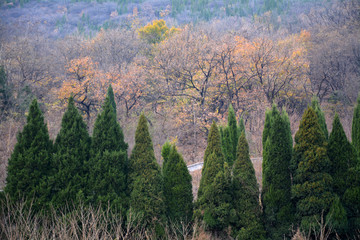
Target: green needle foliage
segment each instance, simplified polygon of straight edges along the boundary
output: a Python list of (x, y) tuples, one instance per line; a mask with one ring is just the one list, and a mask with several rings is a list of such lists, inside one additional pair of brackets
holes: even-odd
[(102, 153), (106, 150), (111, 151), (127, 151), (128, 147), (127, 143), (125, 143), (124, 138), (123, 132), (120, 126), (117, 121), (116, 116), (116, 107), (114, 108), (115, 105), (113, 93), (111, 86), (109, 86), (108, 93), (104, 103), (102, 112), (98, 115), (94, 127), (93, 134), (93, 138), (92, 149), (93, 153)]
[(236, 218), (232, 219), (234, 227), (234, 231), (233, 235), (237, 237), (237, 239), (264, 239), (265, 233), (261, 220), (261, 212), (259, 202), (259, 189), (255, 174), (255, 171), (249, 155), (249, 148), (244, 131), (239, 138), (237, 150), (237, 158), (234, 164), (233, 171), (233, 178), (232, 182), (233, 188), (233, 203), (236, 214)]
[(352, 124), (352, 136), (351, 134), (352, 139), (352, 143), (359, 156), (360, 150), (360, 93), (357, 99), (357, 103), (354, 109), (353, 119)]
[(202, 176), (200, 181), (200, 185), (198, 193), (197, 209), (194, 216), (203, 220), (207, 229), (216, 232), (224, 230), (229, 224), (230, 216), (230, 212), (232, 208), (231, 183), (231, 173), (228, 163), (224, 165), (225, 161), (222, 151), (220, 139), (220, 134), (215, 122), (213, 122), (209, 133), (207, 146), (204, 157), (204, 165), (202, 171)]
[(337, 113), (334, 118), (332, 130), (329, 141), (328, 148), (328, 155), (331, 162), (331, 169), (330, 173), (333, 179), (333, 189), (336, 194), (341, 198), (346, 190), (347, 183), (348, 169), (356, 166), (357, 160), (355, 150), (348, 140), (341, 123)]
[(163, 181), (160, 168), (155, 158), (153, 146), (149, 132), (146, 117), (141, 113), (135, 135), (135, 144), (130, 159), (130, 205), (131, 209), (137, 213), (142, 215), (145, 226), (147, 224), (155, 227), (159, 225), (159, 221), (163, 221), (165, 212), (163, 189)]
[(292, 160), (292, 165), (294, 170), (292, 192), (292, 197), (296, 207), (296, 215), (299, 221), (301, 229), (305, 231), (318, 226), (317, 221), (320, 221), (323, 212), (324, 218), (328, 213), (331, 205), (334, 199), (334, 195), (332, 191), (332, 186), (333, 182), (330, 173), (330, 161), (327, 155), (326, 147), (327, 143), (316, 113), (310, 106), (305, 112), (300, 123), (299, 129), (295, 136), (295, 143), (294, 152)]
[(56, 172), (52, 179), (53, 183), (52, 187), (54, 192), (52, 199), (52, 205), (57, 209), (66, 207), (66, 205), (71, 206), (76, 206), (84, 202), (84, 190), (86, 182), (86, 178), (87, 172), (85, 166), (86, 161), (89, 159), (89, 152), (91, 144), (91, 140), (87, 131), (87, 127), (76, 107), (75, 106), (72, 96), (69, 100), (68, 107), (62, 119), (61, 128), (55, 142), (55, 147), (54, 162), (56, 165)]
[[(266, 169), (267, 162), (268, 156), (268, 150), (270, 146), (270, 143), (268, 137), (270, 132), (271, 126), (271, 114), (272, 114), (271, 110), (267, 110), (265, 113), (265, 120), (264, 127), (262, 135), (262, 142), (263, 150), (262, 154), (263, 158), (262, 165), (262, 169)], [(266, 175), (266, 171), (263, 171), (262, 176), (262, 185), (266, 185), (266, 183), (265, 183), (267, 178)]]
[(239, 121), (238, 132), (238, 136), (239, 136), (243, 133), (241, 132), (245, 132), (245, 126), (243, 118), (241, 117)]
[(27, 118), (27, 122), (22, 131), (18, 135), (16, 144), (13, 152), (8, 162), (8, 169), (7, 184), (4, 191), (9, 194), (10, 198), (15, 201), (20, 200), (24, 198), (27, 204), (33, 203), (33, 210), (38, 211), (47, 208), (50, 200), (50, 189), (48, 183), (48, 179), (53, 173), (53, 166), (51, 157), (53, 150), (53, 145), (49, 137), (47, 126), (44, 122), (44, 118), (36, 100), (36, 99), (32, 101)]
[[(221, 138), (222, 146), (225, 158), (231, 168), (232, 165), (235, 160), (236, 156), (236, 150), (238, 139), (238, 132), (239, 130), (237, 126), (236, 118), (234, 110), (231, 104), (230, 104), (228, 112), (228, 124), (221, 132)], [(243, 124), (242, 127), (244, 127)]]
[(343, 196), (343, 203), (345, 207), (347, 213), (348, 221), (348, 230), (350, 237), (351, 235), (353, 240), (357, 238), (354, 236), (358, 236), (358, 231), (360, 228), (360, 164), (357, 162), (357, 166), (350, 168), (348, 172), (347, 184), (347, 188)]
[(262, 145), (265, 146), (267, 140), (270, 133), (271, 125), (271, 114), (272, 114), (271, 110), (267, 110), (265, 113), (265, 122), (263, 131), (262, 140)]
[(169, 141), (166, 141), (163, 146), (161, 151), (161, 155), (163, 159), (163, 170), (164, 168), (164, 167), (166, 163), (169, 159), (170, 152), (172, 148), (172, 146)]
[[(215, 233), (220, 233), (228, 227), (230, 223), (230, 213), (233, 212), (232, 199), (231, 171), (227, 163), (225, 162), (223, 167), (216, 175), (211, 183), (204, 188), (204, 193), (200, 199), (199, 197), (199, 211), (203, 213), (202, 217), (205, 224), (206, 229), (211, 231)], [(212, 162), (216, 161), (216, 157), (215, 153), (211, 153), (208, 160)]]
[(169, 153), (168, 149), (170, 144), (168, 142), (163, 145), (162, 152), (164, 158), (163, 169), (164, 189), (164, 193), (166, 210), (166, 214), (169, 219), (171, 223), (179, 224), (179, 223), (183, 222), (187, 224), (192, 220), (193, 207), (192, 182), (192, 178), (182, 157), (178, 152), (175, 145), (171, 146)]
[(263, 188), (262, 186), (263, 210), (266, 230), (270, 239), (281, 239), (288, 235), (292, 221), (293, 211), (291, 201), (291, 183), (289, 167), (292, 155), (292, 141), (290, 127), (290, 123), (285, 111), (281, 116), (275, 105), (274, 104), (271, 113), (271, 125), (266, 144), (266, 164), (263, 169)]
[(125, 143), (122, 130), (116, 119), (114, 108), (114, 104), (111, 99), (113, 99), (111, 87), (110, 87), (102, 111), (97, 118), (94, 126), (91, 150), (91, 157), (87, 166), (89, 170), (88, 191), (88, 201), (93, 204), (97, 204), (102, 203), (105, 208), (110, 203), (110, 207), (124, 213), (126, 212), (128, 202), (127, 197), (127, 144)]
[(117, 116), (117, 112), (115, 100), (114, 93), (111, 85), (109, 85), (107, 95), (109, 98), (109, 100), (114, 110), (115, 114), (115, 116)]
[[(216, 176), (223, 168), (225, 162), (224, 157), (222, 150), (220, 138), (220, 134), (217, 126), (215, 122), (213, 122), (210, 129), (207, 142), (207, 147), (205, 151), (204, 158), (204, 164), (202, 170), (202, 175), (198, 192), (198, 199), (202, 198), (201, 197), (203, 192), (203, 188), (213, 182)], [(214, 155), (210, 160), (210, 155)]]
[(314, 96), (312, 99), (311, 104), (312, 107), (316, 113), (318, 118), (319, 123), (326, 140), (328, 140), (329, 135), (326, 123), (324, 114), (322, 110), (321, 109), (320, 104), (317, 98), (317, 97)]
[[(358, 163), (356, 151), (353, 146), (348, 140), (341, 124), (338, 114), (336, 114), (334, 118), (332, 130), (329, 140), (328, 151), (328, 155), (331, 162), (331, 171), (330, 173), (333, 179), (333, 190), (338, 196), (331, 209), (332, 218), (330, 222), (332, 224), (332, 228), (336, 230), (340, 234), (348, 231), (352, 232), (356, 229), (352, 228), (358, 224), (352, 220), (356, 220), (359, 215), (359, 203), (353, 203), (351, 199), (358, 198), (360, 201), (360, 191), (356, 189), (358, 186), (352, 184), (358, 182), (356, 179), (357, 177), (356, 168)], [(350, 225), (348, 225), (347, 216), (347, 212)]]

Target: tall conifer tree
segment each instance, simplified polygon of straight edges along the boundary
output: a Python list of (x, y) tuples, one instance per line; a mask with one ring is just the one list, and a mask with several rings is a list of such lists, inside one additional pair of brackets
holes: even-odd
[(332, 129), (329, 140), (328, 149), (328, 154), (331, 164), (331, 169), (330, 173), (333, 179), (333, 191), (337, 194), (341, 199), (346, 189), (347, 183), (348, 169), (356, 166), (357, 162), (355, 150), (348, 140), (341, 124), (338, 114), (336, 114), (334, 118)]
[[(338, 233), (343, 233), (348, 230), (347, 219), (346, 213), (344, 207), (347, 207), (350, 216), (352, 215), (351, 206), (346, 206), (346, 202), (344, 199), (344, 194), (347, 189), (349, 185), (348, 181), (350, 180), (352, 173), (351, 169), (355, 169), (357, 165), (357, 156), (356, 151), (353, 146), (348, 140), (341, 123), (337, 113), (334, 118), (333, 124), (332, 131), (330, 135), (328, 147), (328, 155), (331, 162), (331, 169), (330, 173), (333, 179), (333, 188), (334, 192), (338, 195), (337, 201), (335, 201), (332, 207), (333, 211), (331, 220), (332, 226)], [(343, 208), (343, 201), (345, 205)]]
[(114, 108), (114, 102), (110, 99), (113, 99), (111, 85), (109, 88), (108, 95), (105, 100), (102, 111), (97, 118), (94, 127), (91, 149), (90, 153), (91, 157), (87, 166), (89, 170), (88, 190), (88, 201), (93, 204), (97, 204), (102, 203), (105, 208), (109, 203), (112, 208), (120, 211), (124, 214), (127, 208), (128, 199), (127, 198), (127, 149), (128, 145), (125, 143), (122, 130), (116, 119)]
[[(218, 128), (215, 122), (213, 122), (210, 129), (207, 142), (207, 147), (205, 151), (204, 158), (204, 162), (202, 170), (202, 175), (198, 192), (198, 198), (200, 198), (203, 192), (203, 188), (211, 183), (214, 179), (217, 174), (223, 167), (225, 162), (224, 157), (221, 146), (220, 136)], [(213, 154), (213, 155), (210, 162), (210, 155)]]
[(146, 117), (141, 113), (135, 135), (135, 145), (132, 151), (130, 159), (130, 206), (133, 211), (142, 215), (145, 225), (150, 224), (149, 226), (159, 226), (159, 221), (164, 221), (165, 211), (163, 188), (163, 181), (160, 168), (156, 160), (152, 142), (149, 132)]
[[(165, 156), (163, 165), (164, 193), (166, 210), (166, 214), (170, 221), (177, 223), (181, 223), (182, 222), (187, 223), (191, 221), (192, 217), (193, 207), (192, 182), (192, 178), (182, 157), (178, 152), (174, 144), (170, 149), (167, 159)], [(169, 144), (164, 144), (162, 153), (166, 156), (167, 151)]]
[(266, 164), (263, 170), (263, 183), (262, 192), (265, 226), (268, 234), (271, 239), (280, 239), (289, 234), (290, 227), (292, 220), (291, 187), (290, 172), (289, 167), (292, 155), (292, 141), (290, 128), (290, 124), (285, 111), (283, 116), (280, 114), (275, 105), (274, 105), (271, 112), (271, 125), (266, 144)]
[(52, 179), (54, 181), (52, 186), (54, 193), (52, 199), (52, 203), (55, 208), (64, 207), (67, 203), (70, 207), (73, 204), (77, 205), (80, 202), (84, 202), (84, 190), (86, 182), (86, 178), (88, 173), (85, 167), (85, 163), (89, 158), (89, 151), (91, 142), (90, 137), (87, 131), (87, 127), (76, 107), (75, 106), (72, 96), (69, 100), (68, 107), (62, 119), (61, 128), (55, 142), (55, 147), (54, 162), (56, 166), (56, 172)]
[(234, 164), (233, 171), (233, 178), (232, 182), (233, 188), (233, 205), (237, 216), (233, 219), (234, 231), (235, 236), (239, 239), (264, 239), (265, 232), (261, 220), (261, 214), (259, 200), (259, 189), (255, 174), (255, 171), (249, 155), (249, 148), (244, 131), (239, 138), (237, 149), (237, 158)]
[(329, 212), (329, 208), (333, 202), (334, 198), (334, 195), (332, 191), (332, 178), (330, 174), (330, 163), (326, 149), (326, 140), (321, 127), (316, 113), (310, 106), (305, 112), (300, 123), (299, 129), (295, 136), (295, 144), (293, 157), (291, 163), (294, 169), (292, 192), (292, 196), (293, 200), (296, 205), (296, 215), (299, 221), (302, 230), (307, 231), (312, 227), (316, 227), (318, 226), (316, 221), (320, 220), (322, 213), (325, 218)]
[(202, 176), (200, 181), (200, 185), (198, 193), (197, 209), (195, 213), (196, 217), (202, 218), (208, 230), (215, 231), (221, 231), (229, 225), (232, 205), (231, 172), (229, 166), (225, 161), (222, 151), (219, 131), (215, 122), (213, 122), (209, 133), (207, 147), (204, 156), (204, 165), (202, 171)]
[(354, 111), (352, 123), (352, 132), (351, 136), (352, 140), (352, 143), (359, 156), (360, 154), (360, 94), (359, 94), (356, 105), (354, 109)]
[(48, 179), (53, 173), (53, 166), (51, 157), (53, 150), (53, 145), (49, 137), (47, 126), (44, 122), (44, 118), (36, 100), (36, 99), (32, 101), (27, 118), (27, 122), (22, 131), (18, 135), (16, 144), (13, 152), (8, 162), (8, 169), (7, 184), (4, 191), (14, 200), (19, 200), (23, 198), (29, 203), (33, 202), (33, 209), (36, 211), (47, 208), (50, 201), (50, 190), (48, 184)]

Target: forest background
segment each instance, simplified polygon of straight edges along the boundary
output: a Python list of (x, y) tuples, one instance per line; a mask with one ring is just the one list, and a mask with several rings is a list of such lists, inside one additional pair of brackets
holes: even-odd
[[(244, 117), (251, 156), (261, 156), (262, 150), (261, 136), (264, 124), (265, 111), (274, 101), (280, 107), (285, 107), (290, 116), (292, 133), (296, 132), (302, 114), (314, 94), (319, 98), (329, 126), (336, 110), (339, 114), (346, 133), (350, 136), (353, 107), (359, 90), (360, 80), (360, 6), (358, 1), (243, 0), (239, 1), (181, 1), (131, 1), (28, 1), (0, 1), (0, 140), (0, 190), (5, 186), (7, 160), (10, 156), (16, 142), (16, 134), (23, 127), (31, 100), (36, 97), (45, 116), (51, 139), (55, 138), (60, 129), (60, 122), (68, 99), (72, 92), (77, 107), (81, 110), (91, 132), (109, 84), (113, 85), (117, 107), (117, 117), (124, 131), (125, 141), (129, 143), (129, 153), (133, 147), (135, 127), (139, 115), (144, 112), (149, 122), (157, 160), (161, 163), (161, 147), (167, 139), (176, 143), (187, 164), (202, 161), (209, 129), (213, 120), (225, 125), (228, 106), (232, 104), (238, 118)], [(261, 163), (254, 167), (261, 178)]]

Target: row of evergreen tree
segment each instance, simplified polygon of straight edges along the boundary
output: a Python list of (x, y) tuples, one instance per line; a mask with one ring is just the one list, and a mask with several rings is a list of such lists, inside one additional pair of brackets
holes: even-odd
[(47, 127), (44, 122), (44, 118), (36, 100), (32, 102), (27, 118), (27, 123), (17, 137), (18, 142), (8, 163), (8, 173), (5, 191), (14, 202), (24, 198), (36, 212), (43, 211), (47, 213), (51, 209), (67, 211), (77, 207), (80, 203), (95, 206), (100, 204), (105, 208), (110, 207), (114, 213), (121, 213), (126, 220), (126, 215), (131, 213), (140, 216), (143, 224), (161, 232), (160, 224), (169, 220), (173, 222), (188, 222), (192, 220), (193, 203), (191, 176), (182, 157), (177, 151), (176, 146), (169, 143), (164, 144), (162, 153), (164, 161), (162, 170), (155, 159), (152, 141), (148, 130), (147, 121), (143, 113), (140, 117), (135, 136), (135, 145), (128, 160), (127, 147), (122, 130), (116, 119), (116, 108), (113, 91), (110, 85), (101, 113), (97, 117), (94, 127), (92, 137), (90, 137), (82, 117), (74, 105), (74, 100), (70, 97), (67, 109), (63, 116), (61, 127), (54, 144), (49, 138)]
[(249, 148), (246, 140), (243, 121), (237, 126), (234, 110), (229, 106), (228, 126), (219, 130), (214, 122), (211, 128), (208, 139), (208, 143), (204, 158), (204, 165), (196, 205), (195, 216), (202, 219), (208, 229), (217, 232), (226, 231), (230, 226), (232, 235), (238, 239), (288, 239), (293, 234), (293, 230), (299, 229), (304, 232), (314, 234), (324, 229), (343, 238), (353, 239), (356, 233), (360, 228), (360, 165), (359, 161), (360, 141), (360, 97), (354, 112), (352, 132), (352, 145), (348, 140), (341, 124), (338, 114), (335, 114), (331, 133), (329, 137), (324, 115), (317, 100), (313, 98), (311, 106), (304, 112), (298, 131), (295, 136), (295, 146), (292, 137), (289, 118), (285, 110), (280, 112), (275, 105), (266, 112), (265, 123), (263, 133), (263, 163), (261, 201), (259, 201), (259, 189), (256, 181), (254, 169), (249, 156)]
[(203, 222), (207, 229), (217, 234), (228, 233), (239, 239), (281, 239), (290, 237), (292, 229), (299, 227), (303, 231), (319, 231), (319, 223), (323, 222), (338, 235), (350, 237), (360, 226), (360, 166), (359, 162), (360, 142), (360, 97), (354, 112), (352, 131), (352, 144), (348, 141), (338, 115), (334, 117), (332, 131), (329, 136), (324, 116), (318, 102), (314, 99), (311, 106), (305, 111), (293, 144), (289, 118), (285, 110), (280, 112), (275, 105), (266, 112), (263, 136), (263, 175), (261, 195), (250, 156), (243, 119), (237, 122), (233, 108), (229, 106), (228, 125), (219, 129), (214, 121), (211, 127), (208, 138), (197, 201), (193, 203), (191, 177), (182, 156), (178, 153), (175, 146), (167, 142), (162, 149), (163, 165), (161, 169), (156, 160), (145, 116), (141, 114), (135, 134), (135, 145), (128, 160), (127, 147), (122, 130), (116, 119), (116, 108), (113, 91), (110, 85), (101, 113), (96, 120), (91, 138), (85, 124), (71, 97), (61, 124), (61, 129), (54, 143), (50, 140), (44, 119), (36, 100), (32, 102), (24, 129), (18, 136), (18, 141), (8, 164), (7, 184), (5, 190), (14, 201), (24, 198), (33, 204), (33, 210), (40, 211), (54, 210), (76, 207), (79, 203), (108, 206), (125, 217), (130, 212), (140, 214), (144, 225), (153, 228), (160, 234), (162, 230), (159, 223), (170, 222), (190, 222), (195, 218)]

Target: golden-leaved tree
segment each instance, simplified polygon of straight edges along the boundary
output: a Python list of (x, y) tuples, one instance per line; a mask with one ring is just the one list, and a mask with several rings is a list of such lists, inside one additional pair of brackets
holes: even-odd
[(97, 64), (93, 62), (90, 57), (81, 57), (70, 61), (66, 68), (67, 70), (67, 76), (58, 92), (58, 96), (60, 100), (68, 99), (72, 95), (76, 104), (81, 111), (85, 114), (88, 121), (90, 121), (91, 113), (99, 108), (101, 104), (101, 100), (104, 98), (109, 82), (105, 77), (103, 72), (97, 69)]

